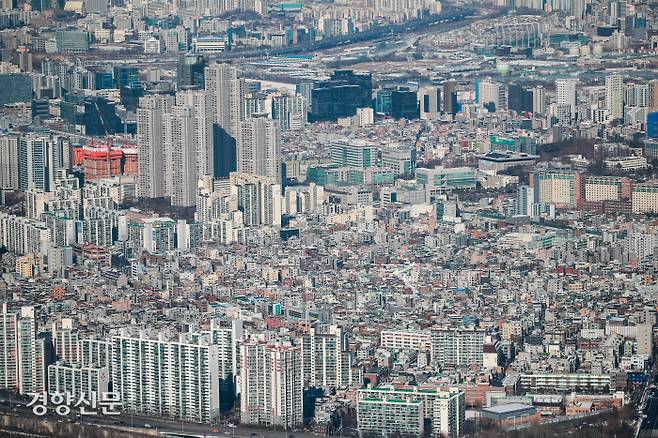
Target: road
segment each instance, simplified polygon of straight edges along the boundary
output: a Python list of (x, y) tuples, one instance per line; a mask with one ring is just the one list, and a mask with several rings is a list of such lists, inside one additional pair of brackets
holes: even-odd
[[(5, 393), (0, 401), (0, 415), (7, 415), (26, 418), (34, 417), (35, 421), (70, 422), (110, 428), (139, 431), (156, 431), (163, 435), (176, 436), (193, 436), (235, 438), (319, 438), (319, 434), (307, 432), (289, 431), (280, 431), (269, 429), (222, 425), (212, 425), (174, 421), (165, 419), (126, 414), (116, 415), (99, 415), (79, 416), (77, 408), (73, 408), (68, 416), (60, 416), (49, 408), (47, 414), (43, 416), (38, 416), (33, 413), (31, 407), (26, 407), (26, 399), (14, 397), (9, 399)], [(24, 436), (40, 436), (28, 434)]]
[(325, 38), (321, 40), (288, 47), (238, 51), (226, 52), (216, 56), (218, 58), (225, 59), (244, 58), (254, 58), (309, 53), (326, 50), (342, 46), (376, 40), (396, 34), (402, 34), (420, 31), (427, 28), (454, 21), (461, 21), (474, 14), (476, 10), (472, 8), (451, 7), (441, 13), (417, 20), (411, 20), (401, 24), (395, 24), (378, 27), (362, 32), (354, 33), (337, 37)]
[(658, 370), (656, 364), (649, 375), (644, 394), (641, 400), (640, 408), (642, 415), (642, 420), (637, 432), (636, 436), (640, 438), (658, 437)]
[[(473, 20), (490, 19), (503, 15), (507, 12), (503, 9), (486, 16), (473, 16), (477, 12), (475, 8), (447, 7), (441, 14), (434, 15), (418, 20), (413, 20), (400, 24), (387, 25), (375, 28), (367, 31), (329, 38), (298, 45), (279, 48), (236, 50), (208, 56), (212, 59), (239, 59), (243, 60), (300, 54), (311, 54), (317, 52), (327, 53), (334, 49), (356, 45), (367, 42), (371, 45), (379, 41), (398, 36), (419, 35), (434, 31), (452, 30), (470, 24)], [(159, 66), (166, 67), (173, 65), (178, 61), (178, 57), (165, 54), (160, 56), (138, 54), (138, 55), (131, 54), (129, 59), (121, 55), (116, 59), (94, 60), (95, 54), (90, 54), (84, 59), (88, 65), (100, 64), (124, 64), (155, 67)]]
[(35, 434), (23, 432), (19, 431), (0, 428), (0, 437), (6, 437), (4, 436), (12, 437), (16, 437), (37, 438), (46, 438), (46, 435)]
[(649, 437), (658, 437), (658, 391), (655, 389), (649, 389), (646, 400), (646, 406), (643, 411), (643, 420), (640, 429), (639, 438)]
[(647, 431), (656, 430), (658, 433), (658, 392), (655, 390), (650, 390), (648, 395), (647, 404), (643, 414), (647, 415), (642, 424), (640, 436), (643, 436), (643, 431)]

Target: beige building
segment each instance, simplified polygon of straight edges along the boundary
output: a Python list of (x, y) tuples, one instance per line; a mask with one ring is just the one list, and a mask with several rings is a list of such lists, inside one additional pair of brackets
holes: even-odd
[(640, 355), (647, 356), (651, 357), (653, 352), (653, 328), (651, 324), (642, 324), (637, 326), (637, 333), (636, 337), (637, 349), (636, 353)]
[(632, 210), (635, 214), (658, 213), (658, 181), (637, 184), (634, 188), (632, 198)]
[(264, 117), (255, 117), (241, 123), (239, 133), (237, 140), (237, 170), (248, 174), (269, 177), (275, 179), (277, 183), (281, 183), (281, 168), (280, 135), (278, 122)]
[(630, 179), (621, 177), (601, 176), (592, 176), (585, 179), (585, 200), (594, 202), (598, 201), (619, 200), (630, 197), (630, 191), (631, 183)]
[(427, 351), (431, 351), (431, 335), (426, 332), (407, 331), (399, 330), (383, 330), (380, 335), (381, 337), (381, 347), (389, 349), (399, 349), (408, 350)]
[(15, 270), (18, 275), (25, 278), (31, 278), (34, 274), (34, 270), (35, 260), (33, 254), (29, 254), (16, 258), (16, 268)]

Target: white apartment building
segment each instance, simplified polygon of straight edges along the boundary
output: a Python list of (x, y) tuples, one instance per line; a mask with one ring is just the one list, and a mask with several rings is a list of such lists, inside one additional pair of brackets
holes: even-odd
[(233, 65), (226, 63), (214, 63), (207, 66), (205, 70), (205, 89), (210, 95), (210, 108), (213, 123), (217, 123), (221, 127), (232, 137), (237, 138), (240, 123), (244, 118), (244, 113), (243, 104), (246, 86), (244, 80), (238, 79), (237, 72), (237, 68)]
[(556, 89), (556, 105), (568, 105), (571, 109), (572, 113), (575, 109), (577, 104), (576, 91), (577, 79), (559, 79), (555, 81)]
[(240, 125), (239, 134), (237, 138), (237, 171), (249, 174), (273, 178), (277, 183), (281, 183), (281, 167), (280, 134), (278, 125), (276, 121), (263, 117), (259, 116), (243, 121)]
[(280, 129), (286, 131), (290, 130), (295, 131), (303, 129), (307, 123), (308, 119), (308, 104), (305, 97), (300, 95), (290, 96), (292, 95), (281, 95), (279, 96), (274, 96), (272, 103), (272, 118), (278, 120)]
[(79, 348), (78, 348), (81, 365), (87, 367), (107, 367), (109, 376), (112, 377), (112, 359), (111, 355), (112, 351), (112, 345), (111, 340), (90, 338), (86, 338), (79, 341)]
[(450, 388), (449, 390), (440, 392), (434, 401), (432, 424), (432, 432), (433, 436), (456, 438), (463, 434), (465, 418), (465, 393), (455, 388)]
[(174, 103), (173, 97), (161, 95), (149, 95), (140, 98), (137, 113), (137, 141), (139, 174), (137, 188), (137, 196), (141, 198), (159, 198), (165, 196), (165, 174), (164, 120), (164, 115)]
[(363, 437), (371, 437), (386, 438), (400, 433), (400, 436), (419, 437), (425, 436), (425, 432), (423, 412), (423, 403), (418, 401), (390, 398), (375, 399), (371, 398), (362, 398), (357, 401), (357, 418), (359, 435)]
[(214, 165), (212, 115), (211, 96), (206, 91), (195, 91), (189, 90), (176, 93), (176, 104), (194, 109), (194, 129), (196, 149), (196, 155), (195, 159), (196, 167), (196, 172), (199, 178), (206, 175), (213, 175)]
[(18, 380), (18, 392), (21, 394), (30, 394), (42, 392), (46, 390), (46, 339), (37, 335), (37, 328), (35, 311), (34, 307), (21, 307), (19, 317), (17, 323), (17, 346)]
[(303, 405), (302, 364), (300, 348), (285, 344), (276, 344), (252, 340), (241, 344), (240, 367), (241, 377), (240, 381), (241, 405), (241, 422), (245, 424), (257, 424), (271, 426), (282, 426), (287, 429), (297, 427), (303, 423)]
[(324, 187), (311, 182), (308, 186), (286, 186), (283, 202), (283, 210), (285, 214), (290, 214), (292, 215), (304, 213), (318, 213), (324, 201)]
[(217, 345), (218, 361), (220, 404), (228, 410), (232, 407), (239, 390), (238, 379), (240, 372), (240, 345), (244, 337), (243, 320), (224, 321), (220, 320), (212, 320), (209, 331), (202, 332), (193, 334), (194, 337), (198, 337), (208, 336), (212, 344)]
[(280, 227), (282, 207), (281, 187), (275, 178), (267, 176), (261, 176), (249, 174), (241, 172), (232, 172), (230, 175), (230, 189), (231, 203), (236, 207), (243, 212), (244, 226), (250, 226), (267, 225), (276, 227)]
[(501, 99), (501, 92), (502, 84), (493, 81), (489, 79), (482, 80), (478, 84), (478, 102), (483, 105), (493, 103), (497, 110), (500, 109), (502, 104)]
[(53, 167), (53, 155), (51, 151), (53, 147), (51, 139), (47, 135), (31, 134), (21, 136), (19, 140), (18, 149), (19, 166), (18, 170), (19, 184), (20, 189), (24, 191), (32, 189), (48, 191), (50, 186)]
[(52, 331), (53, 337), (53, 342), (58, 359), (70, 363), (76, 363), (80, 361), (79, 346), (80, 346), (79, 331), (73, 327), (73, 319), (67, 318), (63, 318), (59, 323), (53, 323)]
[(194, 206), (196, 202), (198, 176), (197, 169), (197, 145), (195, 111), (193, 107), (174, 105), (168, 113), (163, 118), (164, 132), (165, 164), (165, 195), (171, 197), (171, 205), (185, 207)]
[(45, 223), (22, 217), (16, 216), (6, 213), (0, 212), (0, 245), (5, 246), (8, 251), (21, 255), (32, 253), (45, 255), (50, 245), (49, 240), (50, 236), (50, 232)]
[(614, 120), (624, 118), (624, 102), (625, 94), (623, 77), (618, 75), (613, 75), (605, 78), (605, 104), (609, 120)]
[(483, 346), (485, 341), (486, 331), (481, 329), (453, 328), (440, 328), (430, 330), (432, 346), (431, 353), (432, 360), (444, 366), (468, 366), (474, 364), (483, 365)]
[(144, 331), (134, 337), (125, 329), (118, 335), (112, 337), (112, 379), (113, 390), (121, 394), (122, 406), (125, 411), (180, 419), (202, 423), (209, 423), (219, 415), (219, 362), (218, 347), (212, 344), (207, 337), (195, 340), (182, 335), (179, 341), (169, 341), (163, 333), (159, 333), (157, 337), (148, 337)]
[(19, 136), (15, 134), (6, 134), (0, 136), (0, 189), (19, 190)]
[(56, 393), (70, 395), (73, 400), (77, 401), (83, 396), (89, 400), (95, 394), (97, 400), (101, 398), (102, 393), (107, 393), (109, 386), (109, 373), (107, 367), (87, 367), (76, 364), (70, 364), (63, 361), (59, 361), (48, 366), (48, 393), (52, 394)]
[(14, 312), (9, 312), (5, 302), (0, 318), (0, 353), (2, 354), (0, 365), (0, 389), (18, 390), (18, 358), (17, 354), (18, 340), (18, 314)]
[(382, 330), (380, 334), (380, 341), (381, 347), (388, 349), (404, 350), (431, 351), (431, 335), (427, 332), (399, 330)]
[(547, 108), (546, 99), (546, 95), (544, 87), (538, 86), (532, 89), (533, 95), (533, 112), (537, 114), (545, 114)]
[[(361, 403), (367, 400), (371, 401), (415, 403), (419, 404), (421, 419), (431, 420), (432, 429), (429, 436), (456, 438), (463, 434), (465, 418), (465, 393), (456, 388), (449, 389), (409, 387), (402, 388), (384, 387), (359, 389), (357, 394), (358, 404), (358, 427), (360, 431), (373, 431), (387, 432), (383, 435), (388, 437), (391, 432), (405, 432), (402, 428), (405, 424), (387, 423), (387, 421), (381, 421), (381, 425), (372, 424), (372, 416), (362, 408), (382, 409), (381, 404), (375, 403), (371, 405)], [(413, 414), (413, 423), (417, 414)]]
[(320, 387), (347, 387), (352, 383), (351, 364), (351, 357), (347, 349), (346, 336), (341, 327), (333, 325), (328, 328), (328, 333), (321, 333), (315, 328), (310, 328), (308, 333), (301, 336), (300, 340), (302, 357), (302, 367), (305, 386)]

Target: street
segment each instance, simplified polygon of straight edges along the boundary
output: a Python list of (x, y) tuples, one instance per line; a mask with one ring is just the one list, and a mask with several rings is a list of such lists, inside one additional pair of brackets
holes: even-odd
[(646, 405), (642, 411), (642, 422), (640, 426), (638, 436), (641, 438), (658, 437), (658, 374), (655, 373), (655, 367), (653, 371), (650, 375), (650, 379), (647, 390), (645, 403)]
[(25, 418), (34, 417), (35, 421), (45, 421), (61, 423), (68, 422), (127, 430), (140, 431), (150, 433), (154, 431), (164, 436), (217, 437), (258, 438), (316, 438), (321, 435), (315, 433), (266, 429), (225, 425), (213, 425), (193, 423), (150, 417), (126, 414), (116, 415), (91, 415), (81, 416), (74, 407), (68, 416), (61, 416), (57, 414), (49, 407), (46, 415), (38, 416), (34, 414), (31, 407), (27, 407), (25, 399), (0, 399), (0, 415), (7, 415)]

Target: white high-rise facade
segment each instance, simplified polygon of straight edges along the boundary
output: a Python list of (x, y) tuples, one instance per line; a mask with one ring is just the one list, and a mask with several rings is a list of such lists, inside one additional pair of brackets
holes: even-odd
[[(464, 434), (465, 412), (465, 393), (456, 388), (450, 388), (446, 390), (437, 389), (403, 388), (360, 388), (357, 393), (357, 410), (359, 431), (364, 435), (388, 436), (395, 432), (403, 434), (411, 432), (412, 435), (418, 436), (417, 429), (427, 420), (431, 420), (431, 430), (427, 431), (427, 436), (437, 437), (456, 438)], [(415, 405), (415, 409), (409, 409)]]
[(267, 118), (263, 117), (256, 117), (242, 122), (237, 140), (237, 170), (248, 174), (269, 177), (275, 179), (277, 183), (281, 183), (281, 168), (280, 135), (279, 128), (276, 121)]
[(225, 63), (215, 63), (207, 66), (205, 70), (205, 88), (210, 96), (210, 109), (212, 116), (212, 121), (220, 126), (230, 135), (236, 139), (240, 121), (244, 119), (244, 115), (243, 102), (245, 94), (245, 85), (244, 80), (238, 79), (237, 68), (233, 65)]
[(18, 390), (20, 394), (30, 394), (42, 392), (46, 390), (46, 376), (45, 339), (37, 336), (37, 326), (36, 322), (35, 307), (22, 307), (18, 321), (17, 339), (18, 351)]
[(51, 140), (47, 135), (33, 134), (20, 136), (18, 153), (19, 155), (19, 186), (22, 191), (35, 190), (48, 191), (51, 185), (52, 173), (52, 167)]
[(139, 174), (137, 188), (137, 197), (142, 198), (160, 198), (165, 196), (165, 167), (164, 129), (163, 118), (173, 104), (173, 97), (161, 95), (151, 95), (140, 98), (137, 113), (137, 139)]
[(222, 325), (221, 321), (211, 321), (210, 334), (212, 342), (219, 346), (220, 378), (224, 379), (230, 376), (235, 379), (239, 373), (239, 344), (242, 342), (244, 334), (243, 329), (243, 322), (240, 320), (235, 320), (226, 325)]
[(59, 361), (48, 366), (48, 393), (57, 393), (70, 394), (74, 400), (80, 400), (81, 397), (89, 398), (95, 393), (97, 397), (108, 391), (109, 385), (109, 376), (107, 367), (89, 366), (81, 366), (78, 364), (73, 364), (63, 361)]
[(478, 83), (478, 102), (483, 105), (493, 103), (498, 111), (501, 107), (501, 89), (502, 85), (489, 79), (487, 79)]
[(278, 120), (281, 130), (288, 131), (290, 130), (295, 131), (303, 129), (307, 123), (308, 106), (305, 98), (300, 95), (290, 96), (292, 95), (282, 95), (273, 97), (272, 108), (272, 118)]
[(193, 334), (193, 336), (208, 336), (212, 344), (217, 346), (218, 356), (219, 389), (220, 399), (220, 404), (223, 410), (228, 410), (233, 408), (239, 388), (237, 382), (239, 374), (240, 358), (240, 345), (244, 336), (242, 320), (218, 320), (211, 320), (210, 331), (205, 331)]
[(483, 362), (483, 355), (482, 350), (485, 340), (485, 331), (478, 329), (463, 329), (437, 328), (430, 331), (431, 337), (431, 352), (432, 360), (442, 364), (451, 364), (460, 366), (476, 364), (481, 365)]
[(18, 388), (18, 344), (17, 334), (18, 330), (18, 313), (8, 311), (6, 302), (3, 306), (3, 310), (0, 316), (0, 354), (3, 354), (0, 358), (0, 388), (4, 389), (15, 390)]
[(546, 100), (546, 96), (544, 87), (538, 86), (532, 89), (533, 95), (533, 113), (540, 114), (545, 114), (547, 109)]
[(302, 366), (305, 385), (316, 387), (346, 387), (350, 385), (352, 380), (350, 355), (346, 347), (346, 340), (342, 327), (332, 325), (326, 333), (321, 333), (314, 328), (310, 328), (308, 333), (301, 336)]
[(432, 426), (434, 436), (438, 436), (456, 438), (463, 435), (464, 431), (465, 413), (465, 393), (455, 388), (451, 388), (447, 391), (440, 392), (434, 400)]
[(556, 89), (556, 102), (559, 106), (563, 105), (567, 105), (571, 107), (571, 112), (573, 113), (577, 105), (576, 90), (577, 81), (574, 79), (559, 79), (555, 81)]
[(176, 94), (176, 104), (179, 105), (194, 108), (195, 128), (196, 156), (196, 166), (199, 177), (206, 175), (213, 175), (213, 146), (212, 111), (211, 98), (209, 93), (202, 91), (190, 91), (180, 92)]
[(68, 318), (63, 318), (59, 323), (53, 323), (52, 331), (53, 335), (53, 342), (58, 359), (65, 361), (68, 363), (76, 363), (80, 361), (79, 346), (80, 342), (78, 330), (74, 328), (72, 319)]
[(168, 96), (148, 96), (140, 99), (138, 114), (139, 182), (137, 188), (138, 196), (144, 198), (155, 198), (166, 197), (170, 199), (172, 205), (186, 207), (195, 205), (198, 179), (205, 175), (212, 175), (213, 169), (212, 112), (210, 95), (202, 91), (185, 91), (177, 94), (175, 98)]
[(19, 190), (19, 136), (14, 134), (6, 134), (0, 136), (0, 189)]
[(281, 226), (282, 201), (281, 190), (281, 185), (272, 177), (261, 176), (237, 172), (233, 172), (230, 176), (230, 192), (231, 202), (234, 202), (238, 210), (242, 211), (244, 225), (249, 226), (267, 225), (277, 227)]
[(51, 246), (50, 239), (50, 231), (44, 222), (37, 222), (31, 219), (17, 216), (4, 212), (0, 212), (0, 244), (6, 247), (8, 251), (21, 255), (30, 253), (47, 254), (47, 250)]
[(168, 341), (162, 333), (157, 339), (147, 337), (143, 332), (138, 336), (131, 336), (125, 329), (120, 335), (112, 337), (112, 374), (111, 379), (114, 391), (121, 395), (122, 407), (125, 411), (181, 419), (189, 421), (208, 423), (219, 415), (219, 392), (218, 347), (205, 338), (193, 340), (182, 337), (179, 341)]
[(197, 164), (197, 147), (195, 111), (192, 107), (174, 105), (169, 113), (164, 115), (165, 176), (165, 195), (170, 197), (172, 205), (186, 207), (196, 205), (196, 188), (198, 183)]
[(303, 423), (303, 394), (301, 360), (301, 353), (299, 348), (283, 344), (271, 344), (252, 340), (244, 343), (241, 347), (240, 363), (241, 379), (241, 423), (248, 424), (277, 425), (287, 429), (297, 427)]
[(624, 114), (624, 87), (623, 78), (618, 75), (613, 75), (605, 78), (605, 102), (609, 120), (615, 120), (623, 118)]
[(0, 315), (0, 348), (2, 355), (2, 361), (0, 365), (0, 388), (17, 391), (21, 394), (41, 393), (46, 389), (45, 339), (37, 335), (37, 328), (34, 307), (22, 307), (19, 312), (9, 310), (5, 302)]
[(644, 108), (649, 106), (649, 84), (628, 84), (626, 87), (625, 105), (631, 107), (640, 107)]
[(110, 378), (112, 375), (112, 360), (111, 356), (112, 348), (111, 340), (90, 338), (86, 338), (79, 341), (79, 353), (81, 365), (89, 367), (93, 366), (106, 367), (108, 368)]

